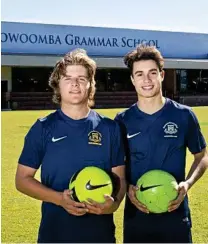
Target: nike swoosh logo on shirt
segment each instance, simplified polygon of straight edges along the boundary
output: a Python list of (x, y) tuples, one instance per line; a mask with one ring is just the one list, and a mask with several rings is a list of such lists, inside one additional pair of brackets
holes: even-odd
[(53, 136), (52, 141), (52, 142), (56, 142), (61, 140), (67, 137), (68, 136), (64, 136), (59, 138), (54, 138)]
[(131, 135), (127, 134), (127, 138), (129, 139), (134, 137), (140, 134), (142, 132), (139, 132)]

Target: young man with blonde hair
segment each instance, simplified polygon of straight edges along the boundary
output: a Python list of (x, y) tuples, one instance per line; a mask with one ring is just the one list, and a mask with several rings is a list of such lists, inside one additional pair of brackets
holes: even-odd
[[(190, 212), (188, 204), (187, 192), (205, 172), (208, 164), (208, 160), (205, 141), (202, 135), (198, 121), (192, 110), (188, 107), (166, 98), (162, 94), (162, 82), (164, 78), (164, 60), (160, 52), (156, 48), (142, 45), (125, 56), (124, 61), (131, 73), (131, 79), (137, 93), (138, 98), (138, 102), (125, 111), (117, 115), (116, 119), (120, 124), (125, 140), (127, 155), (127, 180), (129, 184), (128, 196), (126, 200), (124, 215), (124, 243), (138, 243), (142, 242), (155, 243), (187, 243), (192, 241), (191, 234), (191, 221)], [(176, 179), (179, 185), (177, 199), (171, 202), (167, 213), (156, 214), (150, 213), (146, 206), (137, 200), (135, 194), (137, 190), (136, 183), (141, 176), (148, 171), (154, 169), (158, 169), (166, 171), (173, 175)], [(186, 157), (186, 151), (187, 147), (193, 155), (194, 160), (187, 177), (185, 177)]]
[[(39, 230), (38, 243), (80, 243), (84, 242), (93, 243), (111, 243), (115, 242), (115, 228), (113, 220), (113, 213), (118, 207), (123, 198), (125, 192), (124, 167), (124, 156), (119, 127), (116, 122), (100, 115), (96, 112), (89, 108), (94, 104), (96, 63), (88, 57), (85, 51), (79, 49), (66, 54), (55, 66), (50, 78), (49, 83), (54, 92), (53, 101), (60, 104), (60, 108), (46, 117), (37, 120), (26, 135), (23, 149), (19, 161), (16, 174), (16, 186), (19, 191), (29, 196), (42, 201), (42, 216)], [(111, 196), (105, 196), (106, 201), (102, 205), (91, 200), (90, 204), (77, 202), (72, 199), (72, 191), (68, 190), (70, 179), (73, 174), (86, 166), (95, 166), (114, 173), (119, 177), (121, 186), (120, 190), (114, 200)], [(36, 172), (41, 167), (41, 183), (34, 178)], [(92, 138), (95, 134), (99, 143), (91, 143)]]

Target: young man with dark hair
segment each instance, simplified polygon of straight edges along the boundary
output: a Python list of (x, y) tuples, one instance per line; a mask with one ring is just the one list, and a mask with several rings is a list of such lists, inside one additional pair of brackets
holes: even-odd
[[(124, 243), (157, 242), (187, 243), (192, 241), (191, 234), (191, 220), (187, 194), (188, 191), (204, 173), (208, 164), (208, 159), (204, 137), (202, 135), (198, 121), (192, 110), (188, 107), (166, 98), (162, 94), (162, 82), (164, 78), (164, 60), (160, 52), (154, 47), (146, 46), (142, 45), (125, 56), (124, 61), (131, 73), (131, 80), (137, 93), (138, 98), (138, 102), (123, 112), (117, 115), (115, 120), (119, 122), (124, 137), (126, 148), (126, 164), (128, 188), (128, 196), (126, 199), (124, 215)], [(146, 172), (155, 169), (160, 169), (168, 172), (175, 177), (179, 185), (177, 199), (171, 202), (167, 213), (158, 214), (150, 213), (146, 206), (137, 200), (135, 194), (137, 190), (136, 183), (139, 178)], [(186, 149), (188, 148), (195, 158), (187, 177), (185, 177), (186, 157)]]

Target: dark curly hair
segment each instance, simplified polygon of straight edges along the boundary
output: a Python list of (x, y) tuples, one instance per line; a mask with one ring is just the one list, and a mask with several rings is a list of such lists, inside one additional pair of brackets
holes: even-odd
[(159, 50), (156, 47), (152, 46), (148, 46), (143, 44), (141, 45), (140, 45), (134, 50), (128, 53), (124, 58), (124, 62), (126, 66), (130, 69), (131, 74), (132, 74), (134, 61), (135, 62), (143, 60), (151, 60), (155, 61), (158, 67), (160, 72), (163, 70), (164, 66), (164, 59), (161, 54)]

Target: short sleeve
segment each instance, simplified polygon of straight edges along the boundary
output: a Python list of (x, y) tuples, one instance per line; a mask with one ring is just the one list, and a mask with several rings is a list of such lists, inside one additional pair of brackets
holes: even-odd
[(127, 161), (129, 156), (128, 153), (129, 155), (129, 150), (127, 137), (127, 133), (126, 128), (121, 116), (119, 115), (121, 114), (117, 114), (114, 120), (118, 123), (120, 130), (120, 132), (121, 134), (124, 147), (125, 157)]
[(126, 137), (126, 129), (121, 117), (119, 114), (117, 114), (114, 120), (119, 124), (120, 130), (123, 138)]
[(20, 164), (33, 168), (38, 169), (40, 166), (42, 161), (43, 155), (43, 149), (42, 130), (42, 125), (40, 121), (38, 119), (35, 124), (31, 127), (29, 131), (25, 137), (24, 144), (21, 154), (19, 158), (19, 164)]
[(119, 114), (117, 114), (114, 120), (118, 123), (120, 130), (120, 132), (121, 134), (124, 147), (124, 159), (126, 166), (126, 180), (129, 182), (131, 182), (131, 177), (130, 162), (129, 164), (130, 160), (130, 152), (128, 144), (127, 135), (126, 127), (123, 120), (121, 115)]
[(116, 123), (115, 122), (116, 127), (115, 125), (114, 133), (112, 135), (112, 142), (111, 155), (112, 167), (115, 167), (120, 166), (125, 164), (124, 161), (124, 149), (122, 137), (120, 131), (119, 125)]
[(200, 152), (206, 147), (206, 143), (204, 138), (201, 132), (201, 129), (198, 120), (196, 116), (192, 110), (189, 110), (188, 119), (188, 123), (187, 140), (187, 146), (192, 154), (195, 154)]

